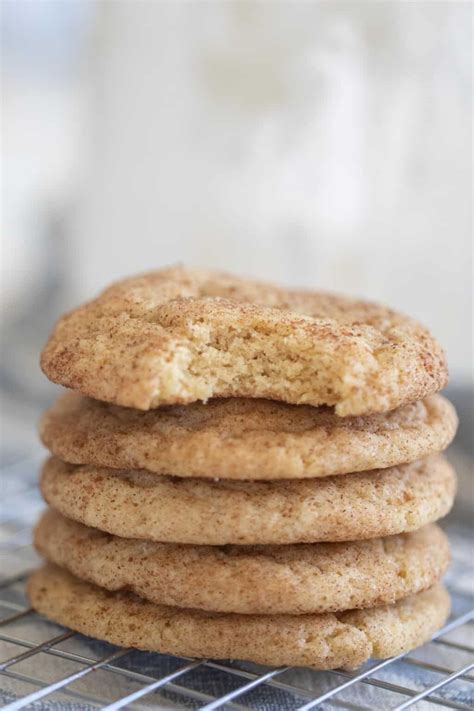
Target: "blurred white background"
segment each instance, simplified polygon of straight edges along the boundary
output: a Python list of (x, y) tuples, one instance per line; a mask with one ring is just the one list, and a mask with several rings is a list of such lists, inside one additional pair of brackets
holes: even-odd
[(3, 184), (2, 313), (5, 353), (2, 383), (10, 410), (18, 408), (18, 390), (25, 400), (46, 397), (35, 359), (54, 317), (119, 276), (176, 262), (221, 268), (293, 284), (326, 288), (380, 300), (409, 313), (428, 324), (447, 349), (454, 386), (463, 389), (472, 377), (472, 4), (468, 2), (331, 2), (102, 0), (3, 0)]

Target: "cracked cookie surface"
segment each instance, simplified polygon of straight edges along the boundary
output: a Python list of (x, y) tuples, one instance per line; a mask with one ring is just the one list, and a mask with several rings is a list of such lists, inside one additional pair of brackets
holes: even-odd
[(166, 404), (185, 404), (214, 397), (258, 397), (300, 404), (335, 406), (336, 414), (346, 416), (388, 411), (408, 402), (417, 401), (443, 388), (447, 381), (446, 361), (441, 347), (425, 328), (411, 319), (382, 306), (322, 292), (291, 290), (222, 273), (174, 267), (131, 278), (114, 284), (96, 298), (60, 318), (43, 351), (40, 363), (46, 375), (53, 381), (99, 400), (144, 410)]

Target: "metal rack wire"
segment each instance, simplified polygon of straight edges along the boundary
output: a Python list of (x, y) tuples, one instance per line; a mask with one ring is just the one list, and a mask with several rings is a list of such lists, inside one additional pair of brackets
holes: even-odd
[(19, 463), (2, 472), (2, 500), (0, 524), (0, 704), (9, 711), (26, 708), (88, 711), (94, 709), (113, 711), (123, 708), (146, 709), (222, 709), (272, 711), (284, 709), (289, 711), (338, 708), (354, 711), (415, 708), (421, 710), (434, 708), (468, 709), (473, 707), (474, 657), (474, 613), (471, 596), (474, 566), (468, 531), (459, 525), (451, 525), (454, 561), (447, 581), (453, 598), (453, 614), (447, 625), (425, 646), (405, 655), (381, 662), (371, 661), (355, 673), (341, 671), (321, 672), (291, 668), (270, 669), (244, 662), (195, 660), (121, 649), (84, 637), (45, 620), (32, 611), (25, 597), (24, 587), (27, 574), (37, 563), (31, 544), (31, 525), (43, 506), (36, 486), (37, 462), (32, 460)]

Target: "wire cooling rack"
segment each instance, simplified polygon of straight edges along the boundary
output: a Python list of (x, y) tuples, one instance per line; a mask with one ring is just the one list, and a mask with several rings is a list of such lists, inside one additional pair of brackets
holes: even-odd
[(24, 591), (27, 574), (38, 562), (31, 545), (31, 526), (43, 506), (36, 484), (38, 461), (30, 459), (3, 469), (0, 520), (0, 705), (9, 711), (25, 708), (75, 711), (132, 709), (222, 709), (272, 711), (301, 711), (338, 708), (356, 711), (418, 709), (469, 709), (473, 707), (474, 658), (472, 589), (474, 573), (473, 553), (467, 529), (457, 524), (448, 525), (454, 559), (447, 581), (453, 600), (453, 613), (447, 625), (427, 644), (411, 653), (381, 662), (368, 662), (362, 669), (352, 673), (341, 671), (322, 672), (290, 668), (270, 669), (243, 662), (195, 660), (117, 648), (69, 631), (42, 618), (29, 607)]

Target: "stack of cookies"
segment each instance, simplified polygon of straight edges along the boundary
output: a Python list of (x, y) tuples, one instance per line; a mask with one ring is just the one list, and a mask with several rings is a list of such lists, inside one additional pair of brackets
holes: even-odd
[(380, 306), (323, 293), (287, 290), (218, 273), (173, 268), (122, 281), (59, 320), (41, 356), (45, 375), (69, 389), (43, 417), (40, 436), (52, 455), (43, 468), (41, 490), (50, 507), (36, 527), (35, 544), (48, 563), (29, 578), (31, 605), (52, 620), (117, 645), (193, 657), (242, 659), (272, 665), (294, 665), (318, 668), (357, 667), (371, 656), (385, 658), (418, 646), (442, 626), (449, 613), (449, 596), (439, 582), (450, 560), (447, 539), (435, 522), (449, 512), (455, 492), (455, 474), (441, 454), (455, 435), (457, 420), (451, 404), (437, 393), (446, 383), (447, 375), (442, 349), (424, 328), (412, 320)]

